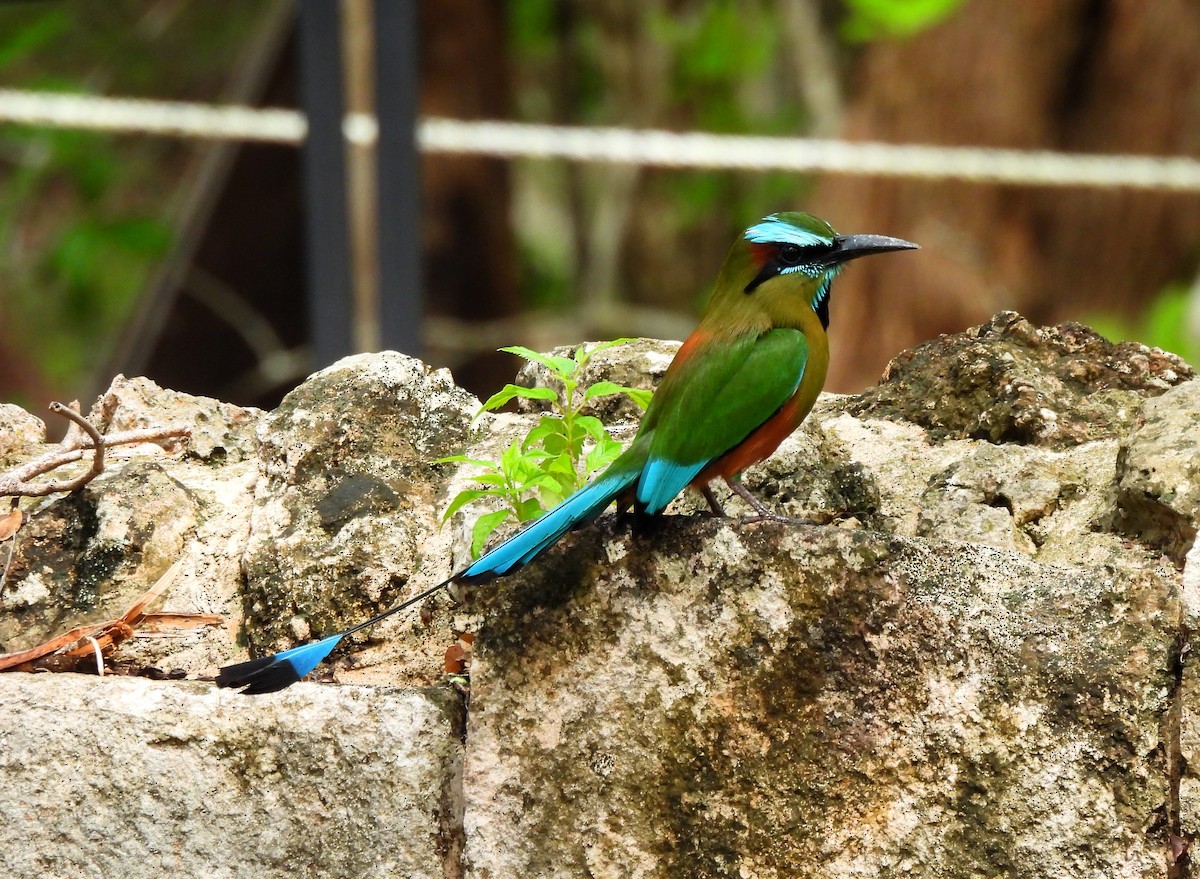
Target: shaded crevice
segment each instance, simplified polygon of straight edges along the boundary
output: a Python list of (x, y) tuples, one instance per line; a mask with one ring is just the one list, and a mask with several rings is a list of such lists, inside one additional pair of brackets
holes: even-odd
[(1197, 537), (1197, 531), (1190, 518), (1180, 513), (1156, 497), (1145, 492), (1125, 490), (1120, 493), (1111, 521), (1107, 523), (1107, 531), (1133, 539), (1157, 550), (1167, 556), (1178, 569), (1183, 570), (1186, 555)]
[(440, 810), (438, 834), (443, 858), (443, 879), (463, 879), (466, 873), (465, 846), (465, 802), (464, 781), (470, 704), (469, 690), (455, 686), (453, 690), (456, 697), (454, 715), (452, 719), (451, 734), (460, 746), (452, 766), (446, 767), (446, 779), (443, 789), (443, 799)]
[(1170, 658), (1172, 684), (1168, 710), (1163, 722), (1163, 735), (1167, 780), (1166, 821), (1167, 866), (1166, 879), (1192, 879), (1190, 849), (1193, 840), (1183, 833), (1181, 817), (1181, 782), (1188, 765), (1182, 753), (1182, 724), (1184, 689), (1184, 674), (1189, 651), (1190, 631), (1181, 618)]

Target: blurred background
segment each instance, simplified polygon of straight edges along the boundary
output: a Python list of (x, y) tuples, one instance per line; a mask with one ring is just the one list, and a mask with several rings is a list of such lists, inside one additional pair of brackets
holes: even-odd
[[(50, 399), (90, 401), (116, 373), (143, 374), (176, 389), (269, 408), (308, 373), (351, 351), (395, 347), (452, 369), (461, 384), (484, 396), (511, 378), (517, 364), (499, 345), (548, 346), (620, 336), (684, 337), (735, 234), (770, 211), (804, 209), (828, 219), (839, 231), (887, 234), (920, 242), (920, 253), (853, 264), (834, 289), (830, 389), (850, 393), (874, 382), (896, 352), (939, 333), (959, 331), (1009, 307), (1042, 324), (1081, 319), (1117, 339), (1131, 338), (1200, 359), (1200, 5), (1194, 0), (709, 0), (329, 0), (44, 0), (0, 4), (0, 399), (42, 410)], [(758, 157), (747, 142), (714, 136), (694, 155), (619, 136), (654, 130), (801, 139)], [(865, 143), (937, 147), (916, 157), (903, 151), (853, 152)], [(980, 158), (978, 147), (1022, 151)]]

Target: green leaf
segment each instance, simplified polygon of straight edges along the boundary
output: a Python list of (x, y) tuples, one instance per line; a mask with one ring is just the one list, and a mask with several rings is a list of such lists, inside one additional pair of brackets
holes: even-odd
[(517, 355), (527, 360), (541, 364), (547, 368), (560, 379), (572, 376), (577, 368), (576, 362), (571, 359), (557, 356), (541, 354), (523, 346), (507, 346), (498, 350)]
[(588, 348), (582, 346), (575, 352), (575, 359), (581, 366), (586, 365), (595, 354), (625, 344), (636, 341), (636, 339), (629, 337), (623, 337), (618, 339), (598, 343)]
[(507, 482), (507, 477), (501, 473), (486, 473), (468, 477), (468, 480), (486, 485), (504, 486)]
[(537, 425), (530, 430), (522, 444), (523, 448), (527, 451), (536, 444), (545, 443), (548, 438), (555, 437), (562, 438), (565, 434), (565, 425), (561, 418), (549, 416), (543, 416)]
[(515, 513), (507, 508), (482, 515), (475, 521), (472, 531), (472, 541), (471, 554), (473, 559), (478, 558), (491, 533), (506, 519)]
[(621, 445), (613, 440), (606, 438), (598, 441), (588, 454), (585, 460), (585, 472), (589, 475), (594, 472), (606, 467), (619, 457), (622, 451)]
[(564, 452), (560, 455), (543, 463), (543, 469), (557, 480), (560, 486), (560, 494), (565, 497), (582, 486), (582, 478), (576, 470), (574, 460), (572, 456)]
[(545, 510), (540, 502), (535, 498), (530, 498), (520, 502), (517, 506), (516, 513), (521, 522), (526, 522), (539, 517), (544, 514)]
[(506, 474), (510, 474), (514, 472), (518, 462), (521, 457), (521, 451), (519, 443), (514, 440), (505, 450), (502, 454), (500, 461), (500, 469)]
[(543, 431), (541, 424), (533, 430), (538, 432), (538, 441), (545, 452), (555, 456), (562, 454), (566, 450), (568, 439), (566, 433), (568, 425), (560, 418), (553, 418), (547, 417), (546, 421), (552, 421), (553, 425), (547, 425)]
[(842, 25), (842, 35), (851, 42), (861, 42), (888, 37), (897, 38), (909, 36), (938, 23), (950, 16), (963, 4), (964, 0), (843, 0), (850, 14)]
[(466, 504), (485, 496), (489, 493), (483, 490), (468, 489), (459, 492), (451, 502), (442, 515), (441, 521), (446, 522)]
[(647, 409), (653, 396), (653, 392), (649, 390), (631, 388), (627, 387), (622, 390), (634, 403), (640, 407), (643, 411)]
[(622, 393), (626, 392), (626, 388), (611, 381), (600, 381), (588, 387), (584, 395), (584, 400), (590, 400), (601, 396), (605, 396)]
[(455, 455), (434, 460), (430, 463), (436, 464), (451, 463), (465, 463), (489, 469), (496, 469), (497, 466), (495, 462), (485, 460), (468, 458), (464, 455)]
[(535, 456), (522, 455), (515, 463), (509, 474), (513, 484), (521, 492), (527, 483), (541, 473), (541, 466), (540, 459)]
[(551, 389), (543, 387), (531, 388), (526, 388), (518, 385), (508, 384), (503, 389), (492, 396), (483, 404), (476, 418), (485, 412), (497, 409), (516, 397), (541, 400), (557, 401), (557, 393)]
[(588, 436), (597, 441), (604, 437), (608, 437), (607, 431), (602, 423), (599, 419), (593, 416), (580, 416), (576, 421), (577, 426), (583, 430)]
[(537, 488), (547, 488), (556, 493), (562, 493), (563, 487), (559, 479), (552, 474), (544, 472), (541, 472), (521, 484), (522, 491), (531, 490)]

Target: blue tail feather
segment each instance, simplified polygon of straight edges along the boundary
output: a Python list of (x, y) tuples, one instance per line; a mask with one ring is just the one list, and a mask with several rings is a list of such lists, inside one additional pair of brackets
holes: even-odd
[(428, 597), (453, 581), (478, 582), (515, 571), (529, 562), (559, 539), (566, 531), (595, 519), (622, 491), (636, 481), (641, 468), (629, 470), (615, 466), (610, 470), (566, 499), (559, 505), (487, 553), (463, 571), (392, 608), (337, 634), (269, 656), (221, 668), (216, 679), (217, 686), (239, 688), (243, 694), (260, 694), (281, 690), (302, 679), (327, 657), (344, 637), (372, 625)]
[(300, 680), (325, 659), (347, 632), (342, 632), (312, 643), (289, 649), (268, 657), (224, 667), (219, 672), (215, 683), (222, 687), (243, 687), (242, 692), (246, 694), (257, 694), (278, 691)]
[(464, 582), (478, 582), (511, 573), (527, 564), (552, 545), (570, 529), (595, 517), (625, 489), (637, 479), (638, 471), (613, 474), (611, 470), (569, 496), (557, 506), (482, 556), (455, 578)]
[(321, 640), (284, 651), (276, 655), (276, 661), (283, 661), (289, 663), (295, 670), (298, 677), (302, 678), (308, 674), (331, 653), (343, 636), (339, 634), (327, 637)]

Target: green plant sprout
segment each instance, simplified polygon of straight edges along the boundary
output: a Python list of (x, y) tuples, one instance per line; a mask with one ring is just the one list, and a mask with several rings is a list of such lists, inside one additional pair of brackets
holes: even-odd
[(493, 531), (511, 517), (522, 523), (538, 517), (584, 485), (592, 474), (606, 467), (623, 451), (597, 417), (581, 413), (585, 403), (600, 397), (623, 394), (644, 410), (648, 405), (653, 392), (603, 381), (582, 387), (578, 377), (593, 355), (633, 340), (626, 338), (579, 347), (571, 358), (542, 354), (518, 345), (498, 349), (545, 366), (562, 390), (546, 387), (530, 388), (508, 384), (484, 403), (474, 420), (516, 398), (547, 401), (554, 411), (541, 417), (522, 440), (512, 442), (497, 461), (474, 459), (461, 454), (440, 459), (434, 463), (467, 463), (485, 471), (468, 478), (480, 487), (465, 489), (454, 497), (442, 516), (443, 524), (467, 504), (482, 498), (499, 498), (506, 506), (479, 516), (472, 529), (472, 558), (477, 558)]

